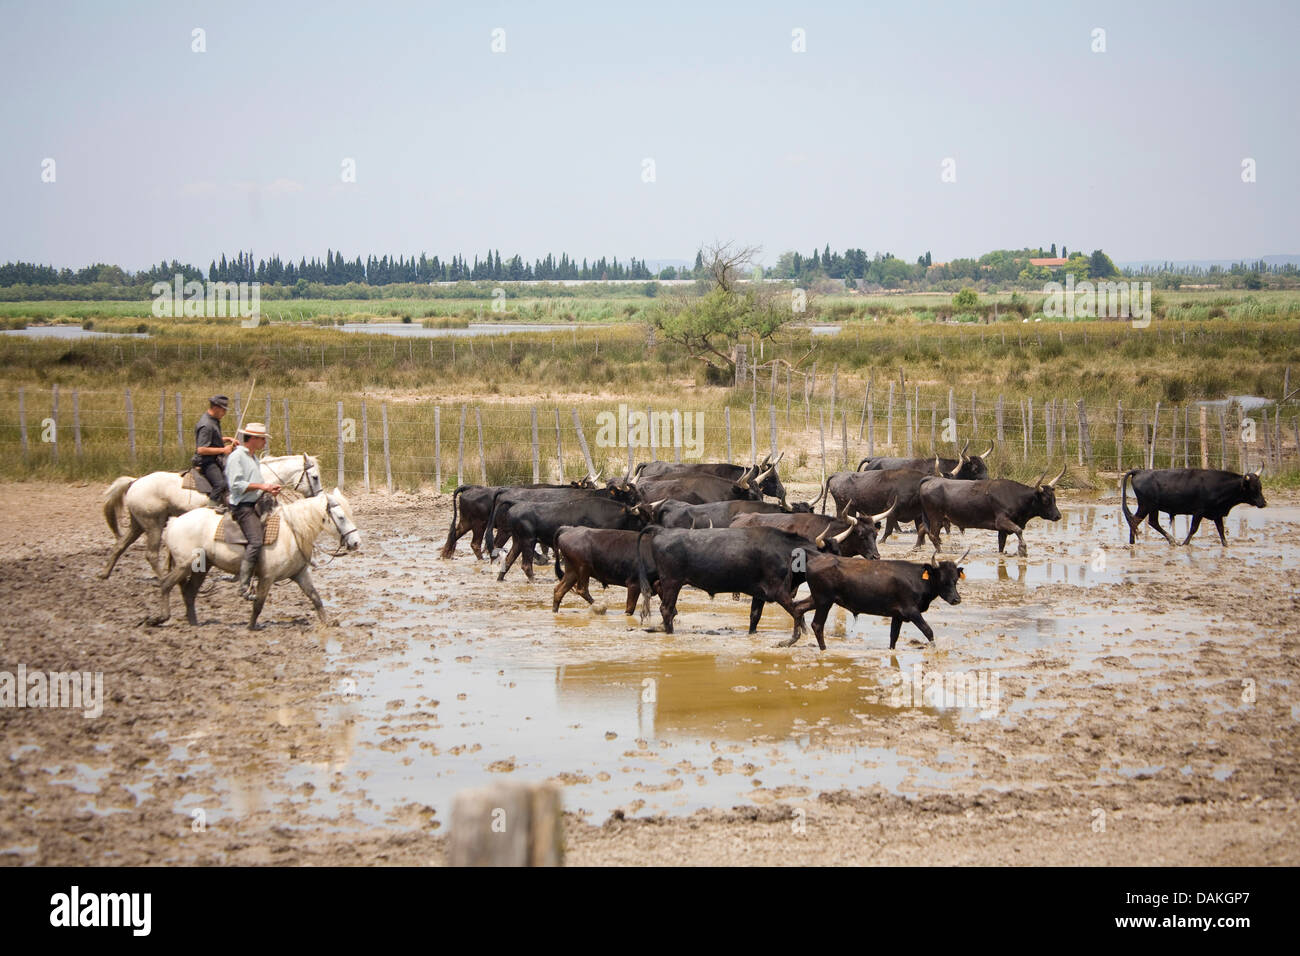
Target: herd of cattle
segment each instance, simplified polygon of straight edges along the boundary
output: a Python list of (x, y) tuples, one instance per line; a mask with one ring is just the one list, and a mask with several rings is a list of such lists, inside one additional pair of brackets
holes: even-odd
[[(996, 531), (1001, 554), (1010, 534), (1017, 538), (1019, 556), (1028, 555), (1023, 533), (1030, 519), (1060, 520), (1054, 491), (1066, 468), (1045, 483), (1046, 472), (1032, 485), (987, 477), (992, 445), (984, 454), (952, 458), (866, 458), (855, 471), (831, 474), (816, 501), (790, 503), (777, 471), (780, 457), (751, 465), (644, 462), (632, 473), (599, 486), (596, 474), (566, 485), (460, 486), (454, 490), (451, 524), (440, 556), (450, 558), (465, 533), (477, 559), (505, 557), (497, 580), (503, 580), (517, 559), (531, 581), (537, 549), (552, 551), (556, 578), (553, 612), (571, 589), (591, 604), (590, 581), (627, 588), (625, 613), (632, 615), (641, 599), (645, 618), (652, 593), (659, 595), (664, 630), (672, 634), (678, 594), (687, 584), (709, 594), (746, 594), (751, 597), (750, 634), (756, 631), (765, 603), (778, 603), (794, 620), (794, 634), (781, 646), (792, 646), (803, 633), (803, 615), (814, 610), (812, 627), (820, 648), (825, 650), (824, 625), (832, 608), (890, 618), (890, 649), (895, 647), (903, 621), (911, 622), (933, 643), (933, 632), (922, 616), (935, 598), (959, 604), (960, 561), (940, 560), (941, 534), (953, 528)], [(1238, 502), (1265, 507), (1259, 475), (1200, 469), (1142, 470), (1123, 475), (1123, 509), (1133, 542), (1142, 519), (1174, 543), (1158, 522), (1159, 513), (1191, 515), (1190, 539), (1203, 518), (1212, 520), (1225, 544), (1222, 519)], [(926, 563), (881, 559), (877, 545), (909, 522), (914, 525), (919, 549), (928, 537), (935, 551)], [(1136, 516), (1128, 510), (1127, 488), (1131, 478), (1138, 505)], [(806, 582), (811, 596), (796, 602), (795, 593)], [(834, 500), (835, 516), (824, 514), (827, 498)]]

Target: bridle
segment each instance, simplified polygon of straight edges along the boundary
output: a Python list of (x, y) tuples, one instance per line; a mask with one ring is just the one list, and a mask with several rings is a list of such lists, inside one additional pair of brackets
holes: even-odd
[[(297, 481), (288, 489), (295, 492), (299, 492), (304, 479), (309, 479), (310, 466), (308, 454), (303, 453), (302, 458), (302, 467)], [(285, 484), (282, 478), (269, 463), (259, 462), (259, 466), (264, 467), (278, 480), (281, 485)], [(319, 487), (312, 493), (312, 482), (309, 480), (307, 487), (308, 494), (304, 497), (310, 497), (321, 492)]]

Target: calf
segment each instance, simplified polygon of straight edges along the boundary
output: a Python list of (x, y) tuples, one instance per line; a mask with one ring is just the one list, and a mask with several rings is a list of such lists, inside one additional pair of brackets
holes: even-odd
[[(956, 583), (964, 577), (964, 570), (955, 562), (947, 560), (920, 564), (898, 560), (867, 561), (860, 558), (842, 558), (826, 554), (814, 554), (808, 558), (806, 576), (811, 596), (798, 603), (796, 610), (800, 618), (810, 609), (815, 609), (812, 628), (821, 650), (825, 650), (824, 627), (831, 608), (837, 604), (853, 615), (868, 614), (890, 618), (890, 650), (894, 649), (904, 620), (911, 622), (922, 632), (930, 643), (934, 643), (933, 631), (922, 616), (936, 596), (955, 606), (961, 602)], [(782, 646), (791, 646), (799, 639), (798, 629), (796, 634)]]
[[(1159, 524), (1158, 513), (1162, 511), (1169, 514), (1171, 523), (1175, 514), (1188, 514), (1193, 518), (1184, 545), (1188, 545), (1204, 517), (1213, 521), (1223, 546), (1227, 546), (1222, 520), (1236, 504), (1251, 504), (1258, 508), (1266, 507), (1260, 479), (1262, 467), (1252, 474), (1243, 475), (1229, 471), (1206, 469), (1131, 469), (1122, 478), (1122, 509), (1130, 530), (1130, 544), (1135, 543), (1136, 532), (1143, 518), (1172, 545), (1177, 543)], [(1135, 515), (1129, 511), (1127, 500), (1128, 483), (1131, 479), (1139, 511)]]
[[(590, 604), (595, 603), (588, 589), (591, 577), (603, 585), (624, 586), (627, 590), (625, 614), (632, 616), (641, 593), (636, 550), (640, 534), (630, 530), (614, 530), (567, 526), (561, 526), (554, 537), (555, 573), (560, 580), (553, 593), (553, 612), (557, 612), (564, 595), (573, 589)], [(657, 583), (657, 573), (650, 569), (648, 579), (651, 589)]]
[(1002, 553), (1008, 534), (1015, 534), (1019, 542), (1018, 555), (1024, 558), (1028, 554), (1023, 535), (1023, 528), (1031, 518), (1038, 517), (1054, 522), (1061, 519), (1055, 500), (1054, 487), (1066, 471), (1064, 465), (1059, 475), (1046, 485), (1042, 484), (1043, 474), (1032, 488), (1021, 483), (1005, 479), (970, 481), (931, 477), (925, 478), (920, 485), (920, 495), (926, 529), (936, 549), (940, 549), (939, 529), (946, 520), (959, 529), (973, 528), (998, 531), (998, 552)]

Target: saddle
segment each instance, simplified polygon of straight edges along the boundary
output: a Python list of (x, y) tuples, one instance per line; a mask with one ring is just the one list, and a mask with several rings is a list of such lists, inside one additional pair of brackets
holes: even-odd
[[(226, 544), (234, 546), (244, 546), (248, 543), (244, 532), (228, 513), (223, 516), (218, 528), (218, 533)], [(276, 543), (280, 527), (281, 517), (280, 512), (276, 511), (268, 515), (262, 515), (262, 521), (264, 532), (264, 547), (270, 547)]]
[(213, 488), (210, 483), (196, 466), (181, 472), (183, 490), (193, 490), (209, 496)]

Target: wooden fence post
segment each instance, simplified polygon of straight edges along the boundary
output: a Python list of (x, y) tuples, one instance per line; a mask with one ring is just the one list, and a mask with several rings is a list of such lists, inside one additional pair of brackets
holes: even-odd
[(892, 417), (894, 401), (894, 384), (891, 380), (889, 391), (887, 409), (887, 419), (886, 446), (892, 450), (893, 446), (893, 436)]
[(1122, 402), (1117, 402), (1117, 408), (1115, 434), (1116, 460), (1116, 470), (1122, 475), (1124, 471), (1123, 462), (1123, 419)]
[(648, 437), (649, 459), (652, 461), (657, 460), (657, 438), (655, 433), (654, 422), (651, 408), (648, 406), (646, 410), (646, 417), (648, 433)]
[(441, 432), (441, 410), (440, 406), (435, 406), (434, 411), (435, 437), (435, 483), (437, 492), (441, 492), (442, 488)]
[(344, 489), (344, 471), (345, 459), (343, 429), (343, 401), (337, 401), (337, 487)]
[(1147, 451), (1147, 468), (1150, 469), (1154, 468), (1155, 457), (1156, 439), (1158, 432), (1158, 426), (1160, 407), (1161, 403), (1157, 401), (1154, 408), (1150, 436), (1150, 440)]
[(390, 451), (390, 437), (386, 401), (381, 406), (381, 412), (383, 439), (383, 446), (385, 469), (386, 490), (390, 496), (393, 492), (393, 484)]
[(366, 403), (364, 397), (361, 401), (363, 461), (363, 481), (367, 494), (371, 491), (368, 431), (368, 419)]
[[(272, 416), (272, 404), (270, 395), (268, 394), (265, 399), (265, 425), (270, 432), (272, 428), (271, 420)], [(286, 450), (285, 455), (290, 453)]]
[(751, 465), (756, 464), (756, 451), (757, 447), (756, 428), (756, 411), (755, 404), (751, 403), (749, 408), (750, 412), (751, 438)]
[(905, 416), (905, 439), (906, 456), (911, 457), (913, 453), (913, 432), (912, 409), (912, 399), (904, 392)]
[(867, 456), (870, 457), (874, 456), (874, 407), (870, 401), (871, 388), (869, 385), (868, 390), (867, 415)]
[(486, 463), (484, 450), (483, 431), (481, 416), (481, 406), (476, 406), (475, 410), (480, 464), (481, 482), (485, 487), (488, 483), (486, 471)]
[(971, 408), (972, 414), (971, 416), (972, 436), (978, 436), (977, 404), (975, 391), (972, 391), (971, 400)]
[(283, 401), (283, 409), (285, 454), (292, 454), (290, 427), (290, 406), (289, 399), (285, 398)]
[(1184, 428), (1183, 432), (1184, 436), (1184, 454), (1183, 456), (1184, 462), (1183, 468), (1191, 468), (1190, 449), (1190, 406), (1184, 405)]
[(175, 395), (176, 418), (178, 449), (185, 450), (184, 433), (182, 399), (181, 393), (177, 392)]
[(79, 461), (83, 456), (80, 422), (79, 401), (79, 390), (74, 388), (73, 395), (73, 419), (74, 441), (74, 454)]
[(631, 433), (631, 424), (630, 417), (632, 413), (630, 409), (624, 405), (624, 424), (626, 432), (627, 446), (627, 464), (626, 481), (632, 478), (634, 451)]
[(1049, 463), (1053, 457), (1054, 451), (1055, 430), (1054, 427), (1054, 417), (1056, 410), (1056, 406), (1055, 401), (1048, 401), (1044, 407), (1045, 439), (1046, 457)]
[[(1027, 461), (1029, 452), (1032, 427), (1032, 397), (1021, 400), (1020, 404), (1021, 418), (1023, 451), (1022, 456), (1024, 461)], [(1028, 416), (1026, 413), (1026, 400), (1028, 404)]]
[(157, 432), (159, 453), (161, 458), (165, 443), (166, 394), (164, 389), (160, 396), (160, 401)]
[[(558, 483), (564, 484), (564, 459), (563, 455), (560, 416), (558, 405), (555, 409), (555, 423), (558, 471)], [(576, 335), (576, 325), (575, 328), (575, 337)]]
[(777, 456), (778, 449), (777, 416), (775, 406), (770, 406), (770, 449), (773, 459)]
[(1170, 469), (1177, 467), (1178, 424), (1179, 424), (1176, 406), (1172, 409), (1172, 423), (1170, 453)]
[(842, 469), (847, 471), (848, 461), (847, 417), (847, 410), (843, 410), (841, 415), (842, 459)]
[(458, 437), (457, 462), (457, 485), (458, 487), (464, 484), (463, 474), (465, 430), (467, 417), (467, 406), (462, 403), (459, 426)]
[[(588, 446), (576, 408), (571, 408), (571, 412), (580, 447), (588, 470), (587, 474), (594, 477), (597, 473), (590, 455)], [(680, 452), (680, 424), (678, 423), (674, 440), (675, 444)]]
[(133, 471), (136, 463), (136, 443), (135, 420), (131, 391), (128, 387), (125, 391), (125, 404), (127, 423), (129, 453)]
[(824, 410), (819, 408), (819, 430), (822, 468), (821, 479), (823, 486), (827, 477), (827, 468), (825, 446), (825, 423)]
[(1004, 421), (1004, 396), (999, 394), (995, 408), (995, 431), (997, 447), (1000, 455), (1005, 440)]
[(540, 452), (537, 409), (535, 405), (530, 408), (531, 429), (533, 480), (534, 484), (540, 483)]
[(1206, 405), (1200, 404), (1199, 410), (1200, 467), (1207, 470), (1209, 466), (1207, 433), (1208, 419), (1208, 410)]

